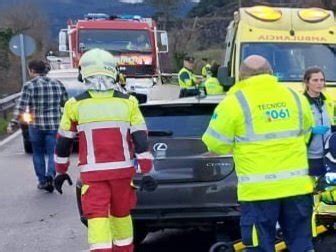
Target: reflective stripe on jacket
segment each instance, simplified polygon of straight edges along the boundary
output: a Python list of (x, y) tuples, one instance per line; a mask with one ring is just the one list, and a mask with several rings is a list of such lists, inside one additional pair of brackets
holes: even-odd
[[(99, 92), (89, 91), (78, 97), (71, 99), (66, 103), (58, 134), (59, 138), (70, 139), (75, 137), (78, 132), (79, 150), (79, 160), (78, 165), (81, 171), (81, 177), (84, 176), (86, 181), (91, 181), (103, 179), (120, 178), (132, 176), (135, 172), (133, 159), (135, 154), (135, 149), (145, 157), (151, 159), (151, 155), (148, 151), (147, 130), (144, 119), (139, 109), (137, 100), (133, 97), (116, 91), (109, 91)], [(63, 163), (68, 162), (66, 158), (70, 155), (69, 151), (65, 153), (61, 145), (65, 142), (59, 141), (56, 146), (56, 168)], [(139, 137), (142, 141), (131, 140), (135, 137)], [(143, 132), (142, 135), (137, 132)]]
[(243, 201), (251, 201), (273, 199), (311, 193), (313, 189), (313, 181), (308, 175), (307, 153), (306, 146), (313, 123), (313, 117), (307, 100), (301, 95), (279, 84), (274, 76), (266, 75), (259, 75), (248, 79), (245, 87), (232, 95), (227, 96), (217, 107), (211, 120), (209, 126), (202, 139), (210, 151), (221, 154), (233, 153), (238, 179), (238, 200)]
[(331, 126), (333, 123), (333, 112), (334, 114), (333, 104), (332, 100), (327, 96), (322, 93), (319, 102), (319, 106), (317, 102), (313, 97), (312, 99), (306, 91), (304, 94), (307, 98), (310, 104), (314, 118), (316, 127), (318, 125), (328, 126), (330, 129), (323, 135), (312, 135), (309, 142), (308, 147), (308, 158), (313, 159), (319, 159), (323, 157), (324, 153), (324, 144), (327, 138), (331, 133)]

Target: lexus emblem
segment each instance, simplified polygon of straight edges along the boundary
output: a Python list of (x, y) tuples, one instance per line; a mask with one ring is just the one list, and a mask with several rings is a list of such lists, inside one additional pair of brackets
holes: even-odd
[(153, 147), (153, 149), (155, 152), (160, 151), (166, 151), (168, 148), (167, 144), (163, 143), (155, 143)]

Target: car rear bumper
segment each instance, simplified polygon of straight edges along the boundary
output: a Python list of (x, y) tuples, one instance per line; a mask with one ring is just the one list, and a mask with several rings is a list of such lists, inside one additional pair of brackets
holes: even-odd
[(238, 205), (234, 206), (217, 207), (199, 208), (188, 208), (180, 209), (182, 208), (170, 209), (143, 209), (137, 208), (132, 210), (132, 216), (133, 220), (137, 223), (142, 223), (148, 227), (154, 227), (161, 228), (159, 227), (172, 228), (184, 227), (207, 226), (212, 226), (215, 224), (237, 219), (240, 217), (240, 213)]

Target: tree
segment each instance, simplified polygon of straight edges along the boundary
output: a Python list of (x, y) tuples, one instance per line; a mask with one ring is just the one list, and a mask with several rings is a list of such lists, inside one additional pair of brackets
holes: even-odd
[(188, 0), (146, 0), (146, 3), (150, 5), (155, 8), (157, 13), (158, 14), (155, 15), (160, 17), (160, 24), (162, 25), (161, 29), (167, 29), (167, 23), (175, 17), (176, 17), (177, 10), (178, 10), (180, 6), (184, 4)]
[[(47, 49), (50, 35), (47, 18), (44, 16), (42, 11), (31, 1), (20, 0), (22, 1), (15, 1), (5, 9), (0, 12), (0, 30), (5, 30), (10, 31), (10, 36), (22, 33), (29, 35), (35, 39), (37, 46), (37, 50), (35, 54), (30, 57), (33, 58), (43, 58)], [(11, 93), (19, 91), (21, 87), (21, 74), (20, 61), (19, 57), (15, 56), (8, 51), (8, 41), (6, 47), (5, 45), (1, 53), (2, 59), (6, 59), (7, 65), (2, 68), (0, 66), (0, 74), (1, 78), (0, 93)], [(7, 40), (9, 35), (7, 33)], [(1, 39), (0, 41), (0, 47), (1, 45)]]

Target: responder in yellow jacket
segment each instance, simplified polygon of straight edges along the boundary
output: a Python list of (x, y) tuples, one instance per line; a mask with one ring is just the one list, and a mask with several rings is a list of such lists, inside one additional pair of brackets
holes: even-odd
[(180, 88), (180, 93), (179, 97), (182, 98), (182, 97), (195, 96), (199, 94), (198, 85), (201, 81), (197, 79), (192, 70), (193, 70), (195, 60), (193, 56), (186, 55), (184, 58), (183, 64), (183, 68), (179, 71), (178, 76), (178, 80)]
[(252, 55), (244, 60), (240, 68), (240, 74), (245, 76), (247, 83), (244, 88), (225, 98), (216, 108), (207, 130), (204, 134), (202, 139), (208, 147), (209, 151), (221, 154), (233, 153), (238, 181), (238, 199), (241, 205), (241, 225), (242, 241), (247, 247), (247, 251), (274, 251), (276, 224), (278, 221), (283, 231), (285, 241), (290, 251), (313, 251), (311, 222), (313, 201), (312, 194), (314, 183), (308, 173), (307, 153), (306, 142), (308, 141), (313, 123), (313, 117), (307, 100), (300, 94), (278, 83), (276, 78), (271, 75), (272, 69), (266, 59), (260, 56)]
[(67, 173), (70, 152), (73, 139), (78, 133), (79, 143), (79, 160), (80, 176), (83, 183), (82, 192), (82, 204), (84, 216), (88, 219), (88, 241), (90, 245), (90, 251), (97, 251), (129, 252), (133, 251), (133, 231), (130, 210), (135, 206), (136, 198), (135, 192), (131, 185), (131, 181), (135, 171), (133, 157), (135, 156), (142, 173), (148, 173), (152, 168), (152, 155), (148, 150), (147, 131), (144, 119), (139, 109), (137, 99), (125, 93), (118, 83), (118, 73), (113, 56), (109, 52), (99, 49), (92, 49), (84, 54), (80, 59), (81, 75), (88, 90), (82, 94), (69, 100), (66, 104), (58, 133), (58, 138), (55, 153), (56, 169), (58, 174), (55, 179), (55, 188), (62, 194), (62, 185), (65, 180), (71, 181)]
[(207, 78), (204, 84), (204, 85), (206, 92), (207, 95), (219, 95), (224, 94), (224, 90), (222, 85), (219, 82), (217, 78), (218, 69), (220, 65), (216, 62), (213, 62), (210, 68), (210, 77)]
[(208, 59), (209, 58), (202, 58), (202, 60), (203, 66), (201, 70), (201, 74), (204, 80), (205, 80), (209, 77), (211, 77), (211, 72), (210, 67), (211, 69), (211, 64), (209, 64)]

